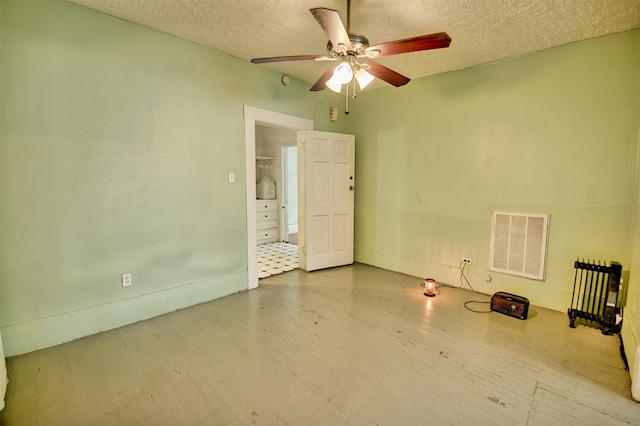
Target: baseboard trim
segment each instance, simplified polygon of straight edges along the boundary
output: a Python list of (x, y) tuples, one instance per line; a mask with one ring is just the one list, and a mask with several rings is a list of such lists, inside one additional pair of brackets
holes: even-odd
[(435, 277), (439, 282), (446, 283), (457, 283), (459, 276), (459, 270), (457, 266), (445, 265), (400, 255), (355, 247), (354, 250), (354, 258), (356, 262), (375, 266), (387, 270), (422, 278), (431, 277)]
[(636, 349), (635, 360), (633, 370), (631, 377), (631, 390), (633, 399), (640, 402), (640, 346), (637, 346)]
[(638, 337), (637, 330), (635, 330), (633, 324), (635, 324), (632, 312), (624, 311), (624, 319), (621, 334), (626, 356), (629, 363), (629, 371), (631, 378), (631, 393), (634, 400), (640, 402), (640, 344)]
[(6, 356), (14, 356), (53, 346), (87, 336), (144, 320), (242, 291), (247, 289), (247, 270), (219, 277), (193, 282), (159, 291), (100, 305), (6, 326), (2, 328), (2, 337)]

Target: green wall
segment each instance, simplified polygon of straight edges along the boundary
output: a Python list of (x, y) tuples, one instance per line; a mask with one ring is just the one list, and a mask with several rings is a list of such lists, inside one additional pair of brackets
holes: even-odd
[[(509, 291), (527, 296), (533, 304), (563, 311), (568, 309), (575, 257), (620, 261), (631, 274), (624, 336), (635, 336), (640, 329), (639, 286), (634, 285), (640, 241), (637, 216), (636, 157), (640, 111), (640, 30), (578, 43), (503, 62), (412, 81), (408, 86), (364, 92), (351, 104), (351, 116), (333, 123), (328, 120), (329, 106), (343, 106), (343, 98), (328, 92), (309, 93), (307, 83), (295, 81), (283, 87), (278, 74), (220, 53), (62, 1), (0, 0), (0, 91), (0, 304), (2, 335), (8, 355), (23, 353), (247, 289), (246, 211), (243, 104), (315, 120), (316, 129), (357, 135), (356, 260), (421, 277), (431, 276), (454, 285), (458, 283), (460, 257), (473, 257), (468, 280), (481, 292)], [(492, 273), (487, 283), (491, 210), (551, 213), (547, 278), (541, 282)], [(125, 289), (119, 284), (122, 272), (132, 272), (134, 285)], [(229, 186), (226, 173), (236, 171), (237, 183)]]
[[(459, 263), (463, 256), (474, 259), (467, 275), (474, 289), (487, 294), (503, 290), (528, 297), (533, 304), (565, 312), (569, 306), (574, 273), (573, 263), (577, 257), (621, 262), (626, 270), (630, 267), (630, 230), (633, 205), (636, 154), (640, 113), (638, 49), (640, 42), (640, 31), (632, 31), (564, 46), (503, 62), (417, 80), (400, 89), (388, 88), (363, 93), (353, 105), (349, 131), (357, 135), (356, 260), (420, 277), (432, 277), (455, 286), (460, 283)], [(493, 209), (551, 214), (546, 280), (542, 282), (488, 272), (491, 219)]]
[[(640, 274), (640, 189), (638, 166), (640, 111), (640, 29), (568, 45), (502, 62), (417, 80), (400, 89), (383, 89), (361, 94), (354, 104), (348, 131), (357, 135), (355, 260), (420, 277), (431, 277), (452, 285), (460, 285), (459, 261), (463, 256), (474, 259), (467, 275), (474, 289), (487, 294), (503, 290), (528, 297), (532, 304), (561, 311), (569, 308), (574, 275), (573, 262), (577, 258), (619, 261), (630, 274), (622, 334), (637, 395), (640, 399), (640, 371), (632, 370), (640, 347), (640, 286), (635, 278)], [(491, 218), (493, 209), (551, 214), (546, 279), (542, 282), (493, 273), (488, 270)]]
[[(317, 129), (344, 132), (344, 123), (331, 123), (328, 119), (330, 93), (309, 93), (308, 84), (293, 80), (289, 87), (281, 84), (279, 74), (211, 50), (62, 1), (2, 1), (1, 134), (0, 282), (2, 335), (8, 355), (23, 353), (247, 289), (247, 258), (245, 158), (243, 104), (315, 120)], [(123, 289), (120, 282), (121, 273), (132, 272), (134, 285)], [(227, 173), (234, 171), (237, 177), (236, 185), (227, 184)]]
[[(0, 331), (0, 410), (4, 408), (5, 404), (4, 397), (5, 397), (7, 381), (4, 379), (7, 377), (5, 360), (4, 349), (1, 335)], [(2, 79), (2, 15), (3, 14), (2, 7), (2, 3), (0, 0), (0, 82)], [(0, 142), (2, 139), (2, 104), (0, 101)], [(0, 281), (0, 319), (2, 315), (2, 286)], [(0, 151), (0, 177), (1, 175), (1, 149)], [(0, 86), (0, 100), (2, 98), (1, 84)], [(2, 238), (1, 227), (0, 227), (0, 242)], [(0, 186), (0, 206), (1, 204), (1, 184)], [(1, 215), (1, 208), (0, 211), (0, 223), (2, 222)], [(2, 254), (0, 250), (0, 259), (2, 258)], [(0, 323), (0, 330), (1, 332), (1, 321)], [(1, 269), (1, 261), (0, 263), (0, 271)], [(0, 279), (1, 281), (1, 271), (0, 273)], [(0, 248), (1, 250), (1, 243)]]

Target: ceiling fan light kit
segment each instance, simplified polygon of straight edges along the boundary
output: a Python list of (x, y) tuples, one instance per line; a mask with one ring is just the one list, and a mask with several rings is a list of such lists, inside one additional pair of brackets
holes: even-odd
[(362, 90), (368, 85), (376, 78), (363, 69), (365, 68), (361, 68), (356, 72), (355, 77), (361, 90)]
[[(345, 27), (337, 11), (332, 9), (322, 8), (315, 8), (310, 11), (329, 39), (327, 46), (327, 55), (307, 55), (255, 58), (250, 61), (257, 64), (288, 61), (302, 61), (306, 60), (323, 61), (339, 61), (338, 65), (329, 68), (309, 90), (314, 91), (320, 91), (326, 87), (335, 92), (340, 93), (343, 85), (346, 85), (346, 94), (348, 98), (349, 86), (355, 78), (361, 91), (376, 78), (386, 82), (396, 87), (402, 86), (408, 83), (410, 79), (372, 60), (382, 57), (405, 53), (445, 48), (450, 45), (451, 39), (446, 33), (441, 32), (388, 42), (370, 46), (368, 39), (362, 35), (350, 33), (350, 0), (347, 0), (347, 26)], [(355, 99), (355, 82), (353, 88), (353, 96)]]
[(334, 74), (325, 84), (329, 89), (337, 93), (341, 93), (342, 84), (344, 84), (340, 81), (339, 76), (337, 76), (334, 72)]
[(353, 71), (351, 66), (345, 62), (341, 62), (334, 70), (334, 74), (332, 78), (336, 78), (342, 84), (347, 84), (352, 80), (353, 76)]

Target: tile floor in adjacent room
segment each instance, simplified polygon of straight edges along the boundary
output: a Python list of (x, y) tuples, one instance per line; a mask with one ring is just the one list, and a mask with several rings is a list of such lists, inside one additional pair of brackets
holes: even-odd
[(258, 277), (262, 279), (298, 268), (298, 245), (282, 243), (276, 243), (259, 245), (257, 249), (258, 253)]

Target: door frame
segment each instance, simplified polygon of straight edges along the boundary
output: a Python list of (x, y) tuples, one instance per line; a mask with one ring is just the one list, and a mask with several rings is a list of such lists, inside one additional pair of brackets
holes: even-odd
[[(291, 204), (289, 199), (290, 183), (288, 176), (289, 168), (287, 164), (289, 155), (288, 149), (296, 148), (296, 166), (297, 164), (297, 144), (293, 143), (293, 144), (280, 145), (281, 159), (281, 185), (282, 189), (281, 196), (282, 211), (283, 213), (280, 222), (282, 228), (280, 234), (285, 243), (289, 241), (289, 218), (290, 206)], [(296, 188), (297, 186), (297, 167), (296, 169)], [(297, 195), (296, 200), (297, 202)]]
[(314, 122), (312, 120), (245, 105), (243, 111), (245, 126), (245, 170), (247, 218), (247, 245), (248, 289), (258, 288), (257, 241), (257, 232), (255, 202), (256, 196), (255, 145), (255, 128), (256, 124), (288, 128), (294, 130), (313, 130)]

